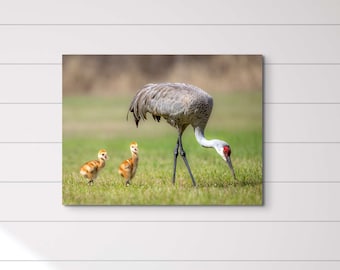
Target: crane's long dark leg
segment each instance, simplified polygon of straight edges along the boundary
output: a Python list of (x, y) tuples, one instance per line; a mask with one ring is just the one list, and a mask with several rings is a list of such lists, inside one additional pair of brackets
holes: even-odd
[(178, 138), (175, 149), (174, 150), (174, 161), (173, 172), (173, 176), (172, 180), (173, 184), (175, 184), (176, 172), (177, 159), (178, 155), (179, 141), (179, 140)]
[(178, 140), (180, 152), (180, 156), (181, 155), (186, 166), (190, 175), (193, 185), (194, 186), (196, 186), (196, 183), (191, 171), (189, 164), (187, 160), (185, 151), (184, 150), (182, 144), (182, 140), (181, 135), (180, 133)]

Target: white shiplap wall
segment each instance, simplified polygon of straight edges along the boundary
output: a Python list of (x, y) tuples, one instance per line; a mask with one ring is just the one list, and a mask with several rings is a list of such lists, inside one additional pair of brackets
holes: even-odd
[[(40, 0), (24, 1), (2, 0), (0, 11), (0, 162), (1, 166), (0, 187), (0, 269), (7, 269), (212, 269), (339, 269), (340, 265), (340, 181), (338, 166), (340, 147), (340, 130), (338, 118), (340, 111), (340, 2), (320, 0), (312, 1), (228, 0), (118, 1), (100, 0), (48, 1)], [(61, 202), (62, 130), (62, 54), (121, 54), (130, 54), (264, 54), (265, 165), (265, 203), (263, 207), (63, 207)]]

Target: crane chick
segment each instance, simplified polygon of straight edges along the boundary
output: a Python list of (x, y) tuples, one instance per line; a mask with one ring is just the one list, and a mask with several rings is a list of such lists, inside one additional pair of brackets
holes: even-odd
[(119, 167), (118, 172), (123, 178), (124, 176), (126, 186), (127, 186), (131, 183), (130, 182), (135, 175), (137, 170), (138, 164), (138, 146), (137, 142), (133, 142), (130, 144), (131, 158), (128, 159), (122, 162)]
[(80, 169), (80, 174), (82, 175), (89, 180), (88, 185), (93, 184), (94, 181), (97, 177), (100, 170), (105, 167), (105, 161), (110, 158), (109, 157), (106, 150), (105, 149), (101, 149), (98, 153), (98, 160), (95, 160), (89, 161), (82, 165), (82, 166)]

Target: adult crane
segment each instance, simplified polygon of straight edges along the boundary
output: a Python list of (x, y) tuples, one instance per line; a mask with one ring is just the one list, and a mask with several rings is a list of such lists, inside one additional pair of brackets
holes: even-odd
[(182, 135), (187, 126), (191, 125), (194, 129), (196, 140), (201, 146), (209, 148), (214, 148), (217, 152), (229, 166), (235, 180), (236, 179), (231, 159), (231, 147), (227, 142), (216, 139), (209, 140), (205, 138), (204, 131), (213, 107), (213, 100), (211, 96), (201, 89), (193, 85), (182, 83), (159, 83), (155, 84), (147, 84), (136, 93), (130, 105), (128, 113), (132, 111), (137, 128), (140, 120), (145, 120), (147, 112), (151, 114), (155, 120), (159, 122), (162, 116), (172, 126), (176, 128), (178, 132), (178, 137), (176, 146), (174, 152), (173, 176), (172, 180), (175, 184), (177, 158), (179, 152), (183, 159), (188, 171), (194, 186), (196, 186), (196, 182), (190, 168), (182, 143)]

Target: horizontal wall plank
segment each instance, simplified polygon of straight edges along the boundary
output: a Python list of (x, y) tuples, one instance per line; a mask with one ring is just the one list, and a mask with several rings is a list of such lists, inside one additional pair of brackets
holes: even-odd
[(61, 142), (62, 138), (62, 104), (0, 104), (0, 120), (2, 127), (0, 135), (0, 142)]
[(138, 270), (142, 269), (157, 270), (171, 270), (175, 269), (182, 270), (204, 270), (208, 268), (218, 270), (232, 269), (235, 270), (284, 270), (288, 269), (293, 270), (338, 270), (340, 266), (340, 262), (328, 261), (245, 261), (166, 261), (87, 261), (26, 261), (22, 262), (18, 261), (4, 262), (0, 262), (0, 269), (13, 270), (31, 268), (37, 270), (44, 269), (58, 270), (93, 269), (110, 270), (114, 269), (127, 270)]
[(338, 211), (340, 187), (339, 183), (324, 184), (314, 183), (265, 183), (264, 188), (264, 206), (254, 207), (142, 207), (104, 207), (98, 206), (74, 207), (62, 205), (62, 185), (58, 183), (20, 183), (12, 184), (3, 182), (0, 186), (0, 221), (131, 221), (246, 221), (263, 221), (267, 222), (278, 221), (340, 221), (340, 212)]
[(264, 106), (264, 141), (267, 142), (339, 142), (340, 134), (340, 125), (337, 120), (337, 116), (340, 115), (340, 104), (316, 104), (268, 104)]
[(85, 258), (89, 260), (339, 260), (340, 236), (338, 223), (231, 223), (207, 223), (203, 222), (191, 223), (182, 222), (178, 223), (101, 223), (86, 222), (82, 223), (43, 223), (39, 222), (21, 223), (8, 223), (0, 223), (0, 235), (3, 243), (0, 250), (2, 260), (39, 260), (43, 259), (56, 260), (80, 260)]
[(1, 79), (0, 84), (1, 91), (0, 98), (1, 103), (40, 103), (38, 102), (52, 103), (61, 102), (62, 96), (62, 70), (61, 65), (45, 65), (41, 66), (33, 65), (0, 65), (0, 75)]
[(340, 70), (340, 65), (264, 65), (264, 102), (275, 103), (340, 103), (340, 82), (339, 78)]
[[(340, 134), (340, 126), (336, 120), (336, 116), (340, 115), (340, 104), (334, 104), (330, 105), (324, 104), (266, 104), (264, 107), (265, 112), (264, 123), (264, 138), (265, 142), (339, 142)], [(62, 104), (0, 104), (0, 120), (5, 128), (0, 135), (0, 142), (61, 142), (62, 120)]]
[[(264, 65), (264, 102), (269, 103), (340, 103), (340, 80), (337, 79), (340, 72), (340, 65), (282, 65)], [(62, 69), (61, 64), (55, 65), (0, 65), (0, 75), (2, 79), (0, 82), (0, 88), (7, 90), (1, 93), (1, 103), (62, 103), (62, 84), (61, 75)], [(205, 89), (209, 92), (210, 89)]]
[(274, 144), (268, 143), (263, 146), (265, 146), (264, 159), (264, 169), (265, 181), (274, 182), (318, 182), (322, 183), (333, 182), (340, 182), (338, 166), (338, 157), (340, 150), (340, 144), (317, 144), (311, 143), (295, 144)]
[[(0, 23), (46, 23), (76, 23), (74, 24), (109, 23), (151, 24), (158, 23), (229, 23), (233, 24), (244, 23), (249, 24), (267, 23), (271, 24), (280, 23), (340, 23), (339, 16), (340, 9), (337, 1), (331, 0), (323, 1), (319, 0), (313, 2), (305, 0), (297, 2), (292, 0), (283, 1), (279, 1), (274, 5), (268, 0), (253, 1), (249, 0), (237, 1), (233, 0), (225, 1), (218, 0), (204, 1), (191, 0), (187, 1), (174, 0), (168, 3), (164, 2), (156, 2), (149, 0), (140, 1), (136, 0), (122, 1), (117, 1), (101, 0), (100, 4), (89, 1), (76, 0), (71, 3), (67, 1), (61, 1), (49, 3), (41, 0), (34, 0), (29, 4), (24, 1), (8, 1), (4, 1), (0, 14)], [(83, 12), (78, 12), (81, 5)], [(20, 5), (20, 9), (16, 8)], [(39, 9), (35, 8), (39, 5)]]
[[(274, 25), (270, 26), (254, 25), (210, 26), (117, 26), (108, 25), (102, 26), (46, 26), (1, 26), (2, 40), (0, 58), (2, 63), (61, 63), (62, 54), (126, 54), (130, 53), (141, 54), (246, 54), (263, 54), (265, 63), (340, 63), (340, 41), (338, 37), (340, 33), (340, 25), (326, 26), (280, 26)], [(17, 49), (13, 50), (14, 43)], [(142, 47), (135, 44), (142, 44)]]
[[(9, 144), (3, 143), (0, 146), (0, 162), (3, 168), (0, 179), (0, 182), (12, 182), (10, 181), (32, 182), (61, 181), (62, 177), (62, 143), (45, 143), (41, 144), (29, 143)], [(20, 169), (17, 169), (19, 165)]]
[[(264, 173), (266, 182), (316, 182), (320, 183), (335, 182), (340, 182), (338, 167), (338, 154), (340, 151), (340, 144), (284, 144), (266, 143), (264, 146)], [(15, 144), (0, 144), (0, 158), (0, 162), (5, 170), (2, 170), (0, 182), (61, 182), (62, 176), (62, 143), (45, 143), (41, 144), (29, 143), (21, 143)], [(114, 167), (118, 165), (109, 163), (107, 168)], [(37, 160), (39, 160), (39, 171), (36, 166)], [(171, 160), (169, 160), (169, 171), (171, 167)], [(18, 163), (21, 167), (18, 171)], [(234, 164), (235, 168), (238, 165)]]

